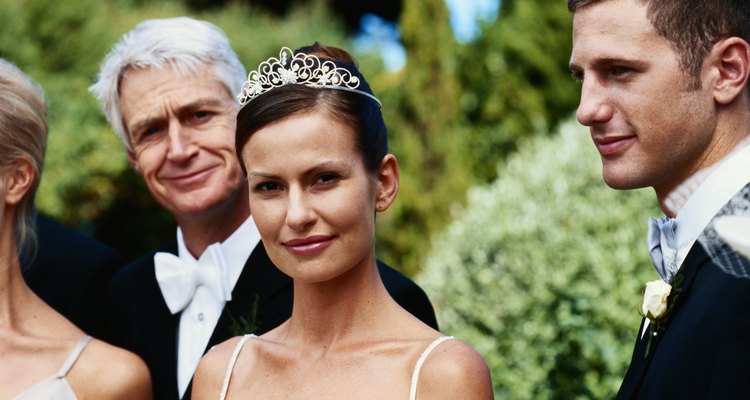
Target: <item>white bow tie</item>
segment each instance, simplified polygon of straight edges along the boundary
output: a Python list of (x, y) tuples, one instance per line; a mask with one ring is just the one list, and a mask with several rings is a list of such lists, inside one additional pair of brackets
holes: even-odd
[(216, 301), (231, 301), (231, 288), (227, 281), (227, 270), (222, 252), (219, 243), (214, 243), (205, 250), (196, 264), (188, 263), (171, 253), (159, 252), (154, 255), (155, 270), (156, 278), (166, 303), (171, 313), (176, 314), (189, 305), (198, 287), (204, 286)]

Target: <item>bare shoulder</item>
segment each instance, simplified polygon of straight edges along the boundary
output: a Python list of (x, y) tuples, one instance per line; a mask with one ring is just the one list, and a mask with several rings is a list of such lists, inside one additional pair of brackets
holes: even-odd
[(191, 398), (196, 400), (203, 399), (217, 399), (219, 396), (231, 357), (238, 344), (243, 337), (239, 336), (227, 340), (211, 348), (201, 359), (197, 367), (193, 380)]
[(489, 369), (485, 360), (475, 349), (461, 340), (455, 339), (442, 342), (435, 348), (425, 360), (418, 378), (417, 399), (471, 399), (476, 400), (493, 399), (493, 391)]
[(110, 399), (152, 399), (152, 391), (150, 373), (145, 363), (136, 355), (128, 351), (108, 344), (96, 339), (92, 339), (69, 375), (72, 387), (84, 395), (78, 397), (85, 398)]

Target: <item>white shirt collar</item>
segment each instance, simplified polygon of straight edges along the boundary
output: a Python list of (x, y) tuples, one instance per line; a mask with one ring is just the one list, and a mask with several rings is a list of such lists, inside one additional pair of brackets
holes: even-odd
[[(750, 181), (750, 140), (745, 139), (726, 157), (713, 167), (706, 173), (699, 175), (698, 180), (703, 179), (688, 197), (682, 208), (678, 210), (676, 218), (676, 241), (678, 245), (679, 266), (689, 250), (714, 217), (728, 201)], [(683, 194), (686, 186), (694, 184), (695, 180), (690, 179), (681, 186)]]

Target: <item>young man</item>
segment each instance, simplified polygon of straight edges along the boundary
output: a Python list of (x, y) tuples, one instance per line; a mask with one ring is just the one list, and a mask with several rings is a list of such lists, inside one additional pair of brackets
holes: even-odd
[[(178, 226), (176, 241), (133, 262), (114, 277), (109, 289), (107, 309), (111, 341), (140, 355), (151, 369), (156, 399), (189, 398), (189, 387), (196, 365), (206, 349), (235, 335), (250, 332), (260, 334), (275, 327), (290, 316), (292, 299), (291, 280), (272, 265), (262, 245), (248, 206), (248, 188), (234, 151), (237, 104), (235, 97), (247, 75), (223, 32), (213, 24), (188, 17), (144, 21), (122, 37), (102, 64), (98, 81), (90, 88), (100, 101), (111, 125), (123, 142), (132, 166), (143, 178), (155, 200), (173, 214)], [(408, 310), (429, 324), (436, 324), (433, 310), (423, 290), (388, 266), (381, 266), (380, 271), (392, 296)]]
[(652, 187), (664, 213), (671, 219), (653, 220), (649, 228), (650, 252), (661, 278), (654, 302), (646, 298), (643, 323), (639, 331), (631, 363), (617, 398), (733, 398), (750, 394), (750, 290), (750, 281), (723, 272), (719, 265), (724, 263), (710, 243), (717, 237), (713, 224), (718, 218), (748, 207), (750, 174), (750, 107), (747, 84), (750, 69), (750, 4), (745, 0), (689, 0), (677, 1), (641, 0), (568, 0), (573, 16), (573, 49), (569, 67), (582, 84), (577, 120), (590, 128), (591, 137), (601, 156), (605, 183), (616, 189)]

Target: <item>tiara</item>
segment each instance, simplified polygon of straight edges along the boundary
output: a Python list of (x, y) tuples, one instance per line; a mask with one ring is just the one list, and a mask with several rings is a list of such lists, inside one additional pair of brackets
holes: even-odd
[(282, 47), (278, 58), (272, 57), (261, 63), (256, 71), (251, 71), (237, 98), (241, 108), (257, 97), (275, 88), (291, 84), (299, 84), (311, 87), (344, 90), (364, 95), (372, 99), (381, 107), (381, 102), (373, 95), (359, 88), (361, 80), (346, 68), (337, 66), (335, 62), (303, 53), (294, 54), (292, 50), (286, 47)]

